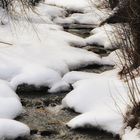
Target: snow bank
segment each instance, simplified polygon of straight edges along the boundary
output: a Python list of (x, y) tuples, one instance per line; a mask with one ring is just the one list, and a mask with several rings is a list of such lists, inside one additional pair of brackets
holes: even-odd
[(102, 63), (105, 65), (114, 65), (116, 67), (120, 67), (121, 68), (124, 64), (124, 57), (121, 50), (119, 49), (118, 49), (114, 51), (109, 54), (108, 56), (102, 57)]
[(125, 130), (125, 132), (123, 136), (122, 135), (122, 140), (130, 140), (134, 139), (135, 140), (139, 140), (140, 138), (139, 139), (140, 134), (139, 129), (136, 128), (132, 129), (129, 127), (128, 126)]
[(73, 90), (68, 94), (66, 96), (63, 100), (62, 103), (64, 107), (68, 107), (73, 109), (77, 112), (82, 113), (84, 114), (78, 116), (70, 121), (67, 125), (72, 128), (83, 127), (88, 126), (92, 126), (111, 132), (115, 134), (119, 134), (123, 125), (123, 118), (122, 113), (125, 113), (128, 101), (127, 92), (126, 88), (124, 83), (117, 78), (116, 74), (116, 70), (112, 71), (101, 74), (102, 75), (96, 74), (93, 79), (93, 77), (90, 78), (92, 79), (81, 80), (73, 84), (74, 90)]
[(84, 11), (82, 10), (86, 7), (89, 7), (89, 2), (86, 0), (77, 0), (79, 1), (71, 0), (45, 0), (45, 3), (48, 4), (54, 5), (65, 8), (70, 10), (77, 11)]
[(21, 137), (29, 135), (30, 131), (30, 130), (26, 125), (16, 121), (10, 119), (13, 119), (22, 113), (23, 109), (19, 98), (15, 92), (13, 91), (8, 82), (0, 80), (0, 139), (3, 140), (8, 139), (12, 139), (16, 138), (20, 136)]
[(72, 71), (67, 73), (63, 76), (62, 80), (63, 80), (69, 84), (72, 84), (80, 80), (86, 79), (90, 79), (98, 76), (99, 74), (94, 73), (82, 72), (74, 71)]
[[(128, 106), (133, 106), (128, 96), (129, 90), (125, 82), (121, 81), (118, 75), (119, 68), (116, 69), (104, 72), (100, 74), (91, 73), (83, 72), (75, 72), (77, 71), (70, 72), (65, 75), (64, 74), (63, 80), (70, 84), (73, 84), (73, 90), (67, 94), (65, 98), (62, 100), (62, 104), (64, 108), (69, 108), (73, 109), (77, 112), (81, 113), (81, 114), (69, 121), (67, 124), (70, 128), (75, 129), (81, 127), (95, 127), (102, 130), (113, 133), (114, 134), (119, 134), (122, 140), (129, 140), (134, 139), (139, 140), (139, 136), (140, 132), (138, 128), (133, 129), (129, 127), (126, 127), (126, 123), (125, 125), (124, 120), (123, 114), (124, 116), (128, 110)], [(139, 87), (140, 81), (139, 83), (140, 79), (138, 76), (136, 80)], [(140, 101), (139, 100), (139, 96), (138, 95), (136, 100)], [(138, 126), (137, 124), (136, 127)]]
[(82, 72), (78, 71), (71, 71), (67, 73), (63, 76), (62, 80), (69, 84), (73, 84), (78, 81), (88, 79), (92, 79), (100, 77), (109, 77), (116, 78), (116, 76), (120, 70), (119, 68), (115, 68), (115, 69), (107, 71), (104, 72), (99, 74), (97, 73)]
[[(30, 11), (28, 14), (27, 12), (28, 16), (28, 20), (32, 23), (37, 23), (41, 24), (45, 23), (44, 24), (48, 23), (52, 24), (53, 23), (53, 19), (55, 19), (57, 17), (63, 17), (68, 13), (64, 10), (66, 9), (59, 8), (61, 7), (52, 6), (41, 3), (42, 4), (40, 4), (36, 7), (35, 8), (35, 13), (34, 11)], [(22, 16), (21, 19), (24, 19)], [(26, 16), (25, 19), (26, 21)]]
[[(56, 71), (52, 69), (47, 68), (39, 66), (40, 65), (36, 66), (31, 65), (26, 67), (25, 68), (21, 74), (19, 74), (13, 78), (10, 82), (11, 86), (16, 90), (17, 86), (22, 84), (24, 83), (38, 87), (43, 86), (41, 85), (49, 87), (51, 89), (48, 91), (52, 92), (56, 92), (62, 88), (60, 87), (64, 87), (64, 86), (66, 87), (62, 89), (64, 90), (68, 90), (69, 89), (69, 85), (66, 83), (62, 81), (61, 80), (61, 75)], [(59, 89), (57, 89), (56, 85), (57, 87), (59, 84)]]
[[(78, 48), (74, 48), (74, 46), (79, 47), (85, 46), (88, 44), (95, 44), (104, 46), (106, 48), (112, 48), (111, 44), (103, 27), (97, 28), (92, 31), (94, 35), (86, 39), (64, 32), (62, 27), (54, 24), (54, 21), (58, 23), (60, 18), (64, 22), (86, 24), (98, 24), (107, 17), (108, 10), (97, 10), (97, 6), (102, 7), (100, 2), (96, 0), (92, 2), (95, 8), (91, 8), (91, 3), (87, 0), (81, 0), (77, 1), (73, 0), (46, 0), (44, 4), (40, 4), (36, 9), (37, 13), (31, 12), (27, 15), (21, 16), (21, 14), (15, 16), (15, 18), (9, 21), (11, 24), (8, 23), (8, 17), (4, 11), (0, 8), (0, 16), (3, 12), (5, 18), (1, 18), (4, 25), (0, 25), (0, 40), (7, 43), (1, 43), (0, 52), (0, 78), (8, 82), (0, 81), (0, 139), (13, 138), (13, 139), (19, 136), (24, 136), (29, 135), (29, 129), (26, 125), (9, 119), (13, 119), (22, 112), (22, 106), (18, 97), (14, 92), (19, 84), (23, 84), (23, 83), (36, 85), (36, 87), (45, 86), (49, 87), (49, 92), (56, 92), (70, 89), (69, 88), (69, 84), (76, 82), (73, 86), (74, 90), (69, 93), (63, 100), (63, 106), (66, 107), (74, 108), (74, 110), (83, 114), (78, 116), (70, 121), (68, 125), (73, 128), (79, 127), (83, 127), (88, 124), (113, 133), (118, 134), (123, 124), (123, 119), (116, 106), (117, 103), (124, 113), (125, 112), (126, 106), (121, 97), (127, 99), (125, 88), (120, 80), (114, 76), (117, 71), (113, 71), (111, 74), (105, 73), (100, 75), (96, 74), (80, 73), (77, 72), (67, 73), (71, 70), (86, 66), (92, 64), (98, 64), (109, 63), (110, 60), (106, 58), (102, 58), (97, 54)], [(68, 10), (72, 10), (82, 12), (85, 14), (73, 14), (70, 18), (66, 18)], [(111, 25), (105, 25), (109, 34), (113, 32)], [(116, 100), (116, 105), (114, 102), (114, 97)], [(94, 13), (91, 13), (93, 9)], [(29, 21), (29, 24), (25, 21)]]
[(69, 17), (65, 18), (61, 18), (59, 17), (54, 20), (55, 23), (64, 24), (76, 23), (77, 24), (87, 24), (87, 25), (89, 24), (94, 25), (98, 25), (108, 17), (109, 11), (106, 9), (99, 10), (96, 8), (92, 8), (93, 11), (92, 12), (84, 13), (85, 14), (81, 13), (77, 13), (73, 14)]
[(91, 11), (92, 11), (93, 6), (94, 7), (99, 8), (104, 8), (108, 5), (107, 4), (104, 0), (77, 0), (79, 1), (71, 0), (45, 0), (45, 3), (50, 5), (54, 5), (60, 7), (66, 8), (67, 10), (81, 12), (86, 12), (84, 13)]
[(92, 35), (89, 37), (85, 39), (88, 45), (95, 45), (102, 46), (107, 49), (113, 49), (117, 47), (120, 47), (121, 45), (121, 40), (122, 36), (120, 35), (123, 35), (123, 31), (121, 29), (121, 25), (119, 24), (112, 25), (106, 24), (106, 25), (93, 29), (91, 32)]
[[(11, 43), (12, 45), (4, 45), (0, 47), (0, 78), (6, 80), (10, 81), (11, 85), (14, 87), (22, 83), (33, 84), (37, 86), (44, 85), (50, 88), (54, 85), (59, 81), (61, 82), (61, 76), (70, 70), (75, 69), (86, 66), (90, 64), (101, 64), (101, 60), (100, 56), (96, 54), (79, 48), (75, 48), (69, 45), (74, 45), (81, 46), (86, 44), (83, 39), (74, 35), (62, 31), (60, 27), (55, 25), (41, 24), (34, 24), (30, 25), (23, 22), (17, 25), (16, 29), (11, 32), (11, 28), (7, 25), (3, 26), (0, 26), (0, 34), (4, 34), (0, 38), (2, 41)], [(32, 25), (37, 30), (37, 34), (33, 31)], [(24, 28), (27, 27), (27, 29)], [(9, 34), (9, 36), (6, 35)]]
[(5, 119), (0, 119), (0, 138), (1, 140), (10, 139), (14, 139), (18, 137), (24, 137), (29, 135), (30, 133), (30, 129), (24, 124), (13, 120)]
[(3, 81), (0, 81), (0, 118), (8, 118), (12, 119), (18, 116), (23, 110), (22, 106), (20, 102), (20, 100), (16, 94), (12, 89), (9, 84)]

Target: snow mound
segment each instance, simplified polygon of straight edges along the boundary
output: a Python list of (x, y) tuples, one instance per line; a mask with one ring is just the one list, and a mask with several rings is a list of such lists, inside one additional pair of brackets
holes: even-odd
[(54, 5), (68, 9), (74, 11), (82, 11), (87, 7), (89, 7), (89, 2), (86, 0), (77, 0), (79, 1), (71, 0), (45, 0), (45, 3), (48, 4)]
[[(109, 54), (108, 56), (102, 57), (102, 63), (105, 65), (113, 65), (117, 68), (121, 67), (120, 68), (120, 70), (123, 65), (124, 67), (125, 60), (124, 62), (124, 56), (125, 52), (124, 54), (123, 51), (119, 49), (118, 49), (114, 51)], [(126, 57), (125, 58), (127, 58), (127, 54)]]
[(109, 11), (106, 9), (99, 10), (96, 8), (94, 8), (93, 12), (83, 13), (85, 14), (81, 13), (76, 13), (71, 15), (70, 17), (64, 18), (59, 17), (54, 20), (55, 23), (64, 24), (76, 23), (77, 24), (87, 24), (87, 25), (89, 24), (94, 25), (98, 25), (104, 20), (108, 17)]
[(45, 85), (43, 86), (53, 87), (51, 86), (61, 80), (61, 75), (59, 73), (52, 69), (46, 68), (40, 66), (36, 66), (30, 65), (31, 66), (26, 66), (22, 73), (16, 76), (12, 79), (10, 83), (14, 88), (23, 83), (26, 83), (30, 85), (35, 85), (36, 87), (38, 86)]
[[(41, 24), (35, 24), (29, 25), (23, 22), (16, 26), (16, 30), (11, 32), (11, 28), (7, 25), (3, 26), (0, 26), (0, 31), (3, 35), (0, 40), (2, 40), (5, 42), (9, 42), (13, 45), (7, 45), (5, 44), (0, 47), (0, 63), (1, 61), (0, 70), (0, 78), (6, 80), (10, 81), (10, 83), (14, 89), (20, 84), (27, 82), (29, 84), (33, 84), (36, 86), (47, 86), (51, 89), (54, 85), (53, 91), (56, 87), (56, 83), (58, 85), (60, 80), (61, 86), (65, 85), (61, 80), (61, 76), (69, 71), (69, 70), (76, 69), (92, 64), (101, 64), (102, 62), (100, 56), (94, 53), (78, 48), (72, 47), (72, 45), (80, 46), (85, 45), (85, 40), (81, 38), (74, 35), (72, 35), (61, 30), (60, 26), (55, 25)], [(33, 30), (32, 26), (37, 28), (37, 35)], [(9, 34), (8, 38), (4, 37), (4, 35), (7, 36), (6, 34)], [(27, 29), (22, 27), (26, 24)], [(15, 31), (19, 30), (19, 32)]]
[(73, 90), (68, 94), (66, 96), (62, 101), (63, 108), (64, 107), (68, 107), (73, 109), (77, 112), (82, 113), (84, 114), (80, 115), (68, 122), (68, 126), (72, 128), (83, 127), (88, 126), (92, 126), (105, 130), (114, 134), (119, 134), (124, 124), (123, 123), (123, 118), (122, 113), (125, 113), (126, 111), (128, 100), (127, 91), (124, 83), (120, 80), (118, 78), (115, 73), (116, 73), (116, 69), (112, 71), (103, 73), (104, 74), (98, 75), (98, 74), (94, 76), (94, 78), (91, 77), (91, 79), (81, 80), (73, 84), (73, 86), (74, 90)]
[(122, 135), (122, 140), (130, 140), (134, 139), (135, 140), (139, 140), (140, 138), (139, 139), (140, 134), (139, 129), (136, 128), (132, 129), (129, 127), (128, 126), (125, 130), (125, 132), (123, 136)]
[(30, 134), (30, 130), (26, 125), (16, 121), (10, 119), (13, 119), (22, 113), (23, 109), (19, 98), (14, 91), (13, 91), (8, 82), (0, 80), (0, 138), (1, 140), (10, 139), (14, 139), (20, 136), (21, 137), (26, 136)]
[(5, 119), (0, 119), (0, 138), (1, 140), (10, 139), (14, 139), (18, 137), (24, 137), (29, 135), (30, 134), (30, 130), (28, 126), (24, 124), (13, 120)]
[(71, 0), (45, 0), (45, 2), (46, 4), (53, 5), (64, 8), (70, 11), (83, 12), (85, 13), (91, 11), (89, 12), (93, 11), (92, 9), (93, 7), (100, 8), (100, 9), (105, 8), (107, 7), (107, 3), (103, 0), (91, 0), (93, 1), (85, 0), (77, 0), (79, 1)]
[(63, 76), (62, 80), (63, 80), (68, 83), (71, 84), (72, 84), (80, 80), (89, 79), (93, 78), (98, 76), (99, 74), (84, 72), (72, 71), (67, 73)]
[(16, 94), (12, 89), (9, 84), (3, 81), (0, 81), (0, 118), (8, 118), (12, 119), (16, 117), (20, 114), (21, 114), (23, 110), (22, 106), (20, 102), (20, 100)]
[(107, 24), (106, 25), (99, 27), (96, 28), (91, 31), (91, 34), (94, 34), (89, 37), (85, 39), (88, 45), (94, 45), (101, 46), (107, 49), (113, 49), (117, 47), (120, 47), (121, 45), (121, 40), (122, 42), (121, 38), (122, 36), (120, 35), (123, 35), (123, 31), (122, 31), (120, 26), (122, 25), (119, 24), (111, 25)]
[(94, 112), (87, 112), (83, 114), (76, 117), (66, 124), (70, 127), (70, 128), (75, 129), (75, 128), (84, 127), (86, 126), (87, 128), (93, 126), (99, 129), (104, 130), (108, 132), (110, 132), (114, 134), (119, 134), (121, 129), (123, 125), (123, 120), (122, 122), (123, 118), (122, 119), (121, 115), (113, 114), (110, 116), (111, 115), (104, 112), (101, 113), (102, 110), (99, 110), (99, 113), (98, 111)]

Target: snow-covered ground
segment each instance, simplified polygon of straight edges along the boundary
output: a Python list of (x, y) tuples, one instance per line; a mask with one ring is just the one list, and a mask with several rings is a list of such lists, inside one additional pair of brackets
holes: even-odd
[[(32, 12), (26, 14), (29, 16), (16, 15), (15, 19), (10, 19), (5, 12), (1, 9), (0, 10), (1, 19), (3, 24), (0, 27), (0, 103), (0, 139), (13, 138), (13, 139), (19, 136), (28, 136), (30, 132), (29, 127), (17, 121), (11, 120), (13, 119), (22, 113), (23, 109), (19, 98), (16, 94), (15, 91), (18, 85), (25, 83), (35, 85), (36, 87), (45, 86), (49, 88), (49, 92), (55, 92), (67, 90), (70, 88), (70, 84), (73, 84), (73, 90), (63, 99), (62, 103), (64, 107), (69, 107), (82, 114), (71, 120), (68, 124), (71, 128), (83, 127), (89, 125), (111, 132), (115, 134), (119, 134), (123, 127), (123, 117), (121, 113), (125, 113), (127, 105), (126, 102), (128, 102), (127, 89), (124, 82), (120, 80), (117, 74), (118, 70), (117, 69), (100, 74), (70, 71), (93, 64), (104, 65), (104, 64), (115, 65), (118, 61), (116, 54), (114, 52), (108, 56), (103, 58), (97, 54), (82, 49), (81, 47), (88, 45), (99, 45), (109, 49), (113, 47), (107, 35), (112, 35), (112, 31), (116, 35), (116, 29), (114, 32), (114, 26), (110, 25), (106, 25), (92, 30), (91, 36), (85, 39), (81, 37), (74, 35), (64, 31), (60, 23), (65, 23), (90, 24), (98, 26), (99, 23), (107, 17), (110, 11), (103, 6), (104, 0), (95, 0), (91, 2), (87, 0), (46, 0), (44, 4), (39, 4), (36, 8), (37, 14)], [(81, 13), (72, 14), (67, 17), (69, 11), (75, 11)], [(127, 140), (127, 133), (123, 136), (123, 140)], [(119, 40), (119, 35), (116, 36)]]

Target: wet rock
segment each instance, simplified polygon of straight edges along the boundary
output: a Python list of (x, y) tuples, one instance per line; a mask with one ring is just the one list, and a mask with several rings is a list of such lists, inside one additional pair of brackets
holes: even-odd
[(96, 26), (95, 25), (87, 24), (75, 24), (77, 23), (73, 24), (69, 23), (71, 24), (60, 24), (62, 25), (64, 29), (80, 29), (78, 30), (83, 29), (90, 29), (91, 30), (95, 28)]
[(83, 47), (83, 49), (94, 52), (95, 53), (100, 54), (102, 56), (106, 56), (110, 53), (109, 52), (108, 50), (103, 48), (104, 47), (98, 46), (85, 46), (87, 47)]
[(48, 92), (48, 87), (43, 86), (39, 87), (35, 87), (34, 85), (29, 85), (25, 83), (24, 83), (20, 85), (19, 84), (16, 90), (17, 95), (18, 94), (22, 94), (22, 93), (26, 94), (30, 94), (34, 93), (33, 94), (37, 93), (41, 92), (39, 93), (44, 94), (48, 93), (47, 90)]
[(89, 36), (90, 34), (91, 29), (79, 29), (81, 30), (77, 29), (66, 29), (64, 30), (75, 35), (85, 38)]

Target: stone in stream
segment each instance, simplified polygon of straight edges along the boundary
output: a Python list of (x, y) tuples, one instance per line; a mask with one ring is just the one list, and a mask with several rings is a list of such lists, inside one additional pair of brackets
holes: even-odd
[(90, 33), (90, 31), (93, 29), (79, 29), (81, 30), (77, 29), (64, 29), (65, 31), (70, 33), (84, 38), (89, 37)]
[(97, 25), (87, 24), (60, 24), (62, 25), (64, 29), (91, 29), (91, 30), (95, 28), (96, 26)]

